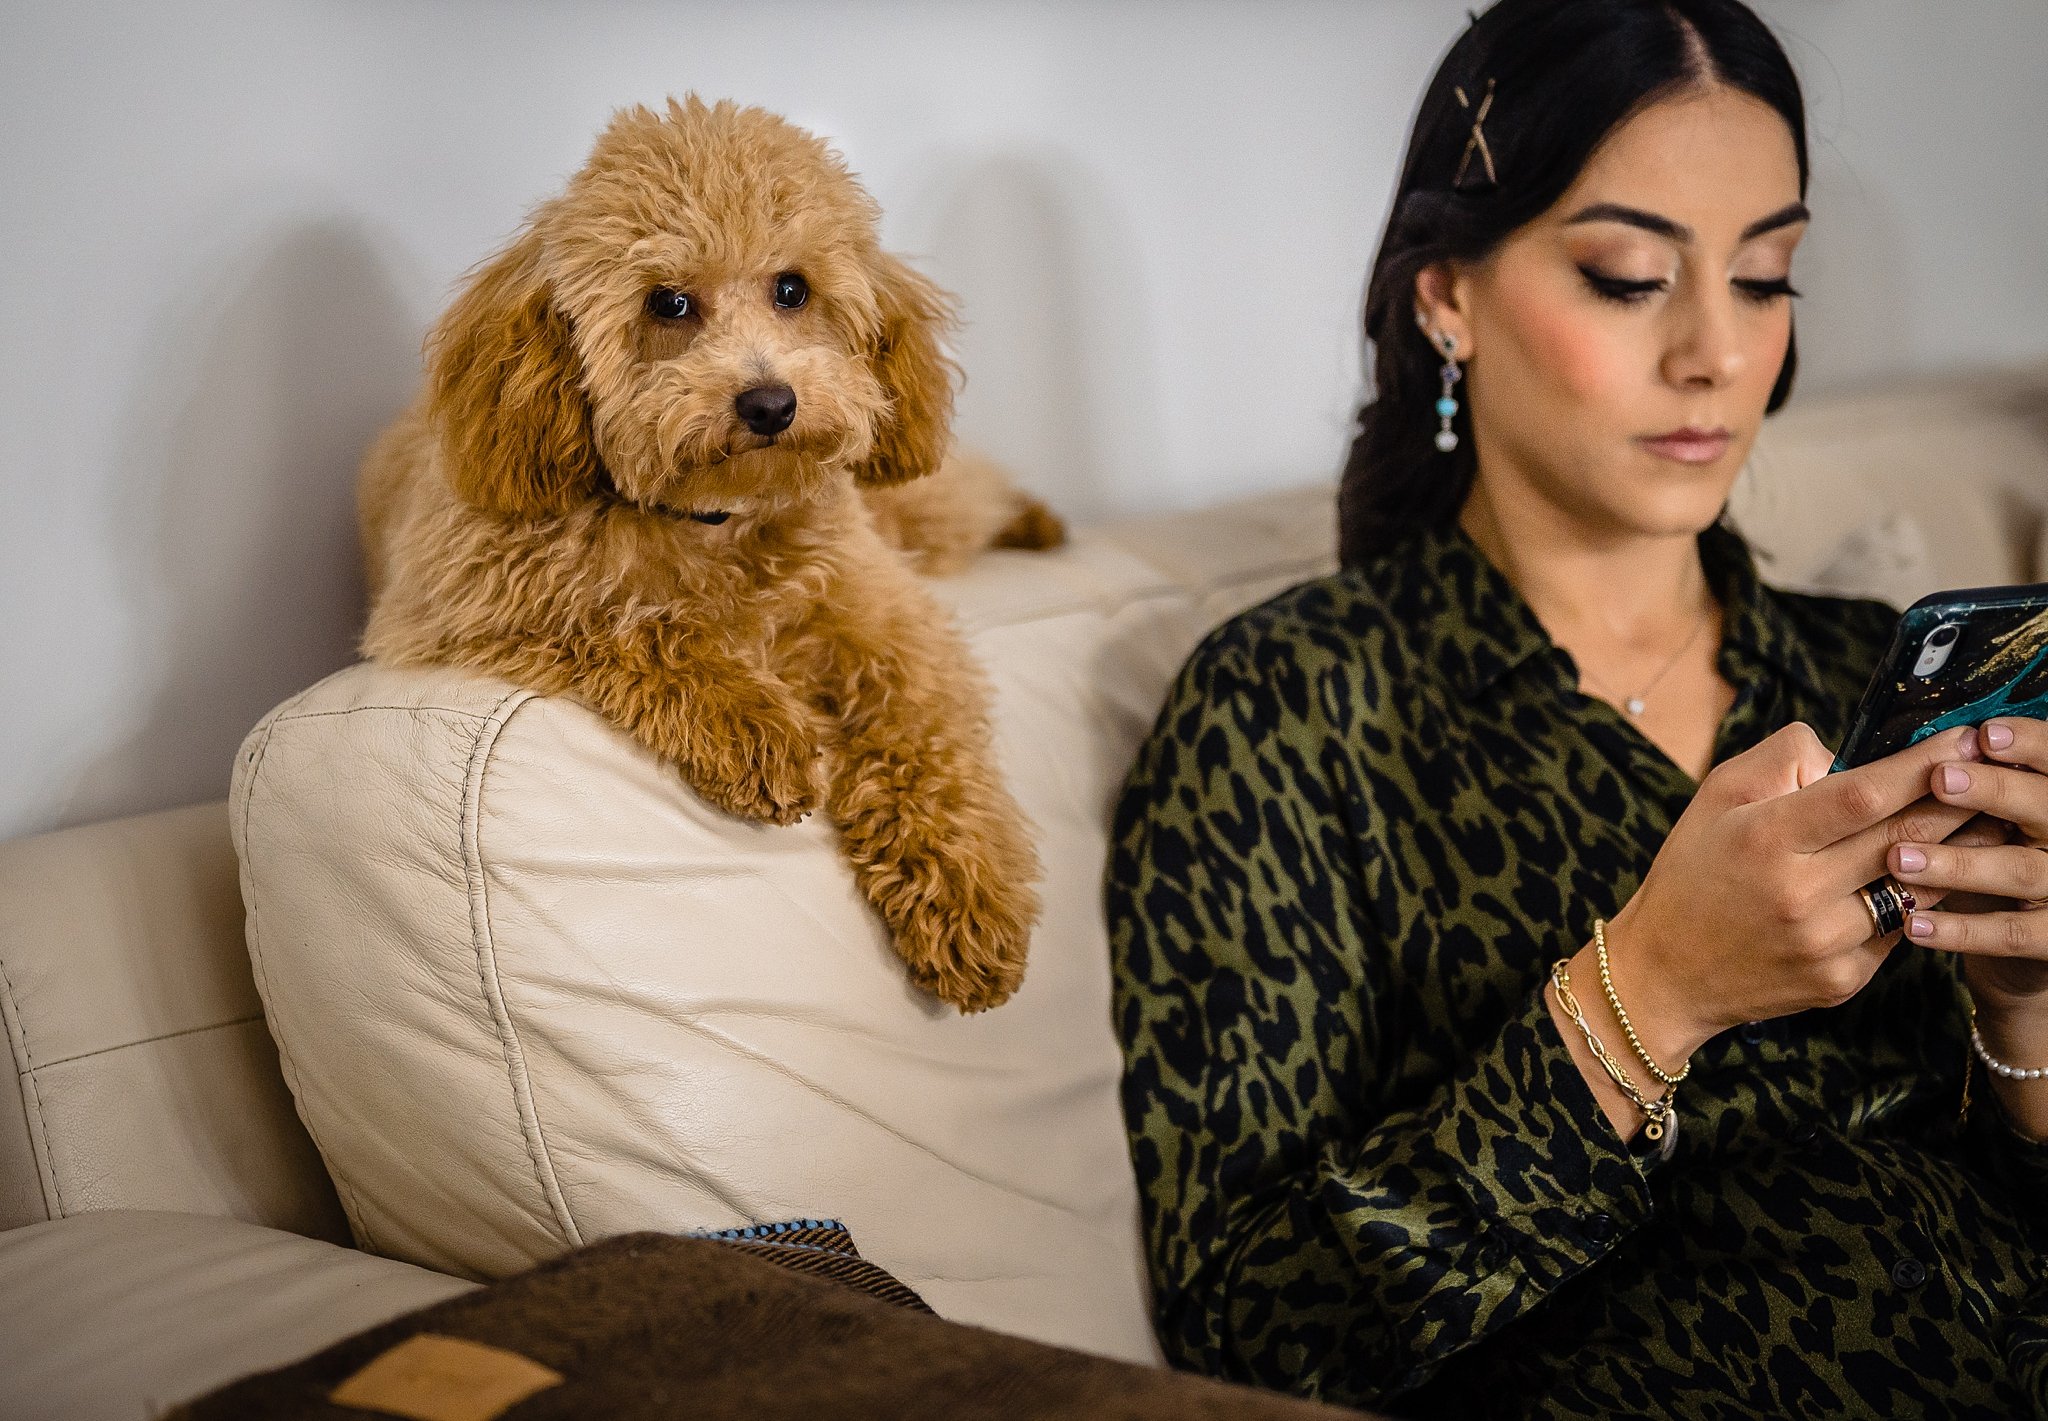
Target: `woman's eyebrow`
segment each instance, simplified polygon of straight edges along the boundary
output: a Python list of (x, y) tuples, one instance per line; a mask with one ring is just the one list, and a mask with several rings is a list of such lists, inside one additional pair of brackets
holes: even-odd
[[(1596, 203), (1585, 208), (1567, 220), (1565, 225), (1599, 221), (1613, 221), (1635, 226), (1682, 243), (1693, 241), (1695, 234), (1691, 228), (1654, 213), (1614, 203)], [(1765, 233), (1793, 223), (1809, 220), (1810, 211), (1802, 202), (1795, 202), (1749, 225), (1741, 234), (1740, 240), (1745, 242)]]

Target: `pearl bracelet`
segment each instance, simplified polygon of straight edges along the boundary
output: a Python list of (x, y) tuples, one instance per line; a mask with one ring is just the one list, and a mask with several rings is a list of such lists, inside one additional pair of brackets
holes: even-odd
[(2048, 1078), (2048, 1068), (2023, 1069), (2000, 1062), (1990, 1054), (1977, 1025), (1975, 1005), (1973, 1001), (1970, 1005), (1971, 1028), (1970, 1032), (1972, 1047), (1977, 1057), (1993, 1072), (2007, 1079), (2030, 1081)]
[(2030, 1081), (2048, 1078), (2048, 1068), (2038, 1068), (2024, 1069), (2011, 1066), (1997, 1060), (1991, 1056), (1978, 1030), (1973, 1024), (1971, 1034), (1972, 1046), (1978, 1058), (1993, 1072), (2008, 1079)]

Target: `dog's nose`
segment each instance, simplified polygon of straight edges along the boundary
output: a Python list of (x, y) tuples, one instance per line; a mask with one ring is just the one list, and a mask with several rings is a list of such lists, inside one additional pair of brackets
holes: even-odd
[(739, 418), (758, 436), (773, 436), (787, 428), (793, 422), (797, 401), (793, 391), (788, 385), (777, 384), (757, 386), (746, 390), (735, 396), (734, 405)]

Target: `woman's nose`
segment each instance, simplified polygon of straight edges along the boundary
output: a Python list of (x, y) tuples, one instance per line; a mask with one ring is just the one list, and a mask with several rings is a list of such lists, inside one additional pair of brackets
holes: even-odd
[(1665, 357), (1666, 379), (1674, 385), (1716, 387), (1729, 383), (1744, 371), (1745, 355), (1732, 293), (1697, 293), (1690, 300), (1673, 303), (1671, 309), (1679, 324)]

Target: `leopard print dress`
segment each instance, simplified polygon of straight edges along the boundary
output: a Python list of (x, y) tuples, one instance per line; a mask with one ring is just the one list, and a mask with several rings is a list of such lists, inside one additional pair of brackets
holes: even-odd
[[(2018, 1133), (1977, 1072), (1972, 1109), (1958, 1122), (1969, 1046), (1957, 958), (1902, 945), (1850, 1003), (1733, 1028), (1704, 1046), (1678, 1099), (1679, 1143), (1667, 1162), (1640, 1133), (1625, 1144), (1595, 1103), (1540, 995), (1551, 961), (1574, 952), (1627, 899), (1697, 786), (1608, 704), (1578, 693), (1576, 669), (1504, 575), (1454, 526), (1419, 534), (1394, 553), (1285, 592), (1216, 629), (1186, 664), (1119, 798), (1105, 885), (1128, 1122), (1162, 1343), (1175, 1365), (1406, 1417), (2048, 1417), (2048, 1311), (2040, 1245), (2048, 1233), (2048, 1148)], [(1884, 603), (1790, 594), (1760, 583), (1747, 545), (1719, 525), (1700, 535), (1702, 562), (1725, 612), (1719, 671), (1738, 693), (1717, 731), (1717, 763), (1797, 718), (1836, 745), (1896, 616)]]

